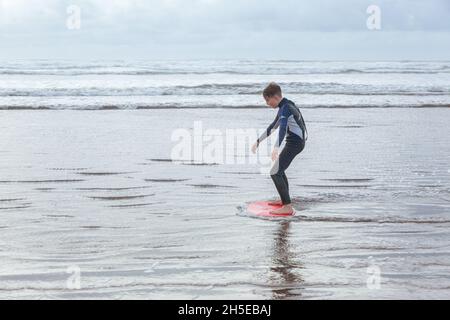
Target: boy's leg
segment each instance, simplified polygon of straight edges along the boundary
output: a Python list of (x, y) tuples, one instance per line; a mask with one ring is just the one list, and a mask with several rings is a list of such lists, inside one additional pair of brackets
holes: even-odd
[(289, 190), (289, 183), (286, 175), (284, 171), (283, 173), (283, 178), (287, 186), (288, 190)]
[[(288, 193), (289, 195), (289, 185), (287, 177), (285, 173), (284, 171), (282, 176), (284, 181), (287, 186)], [(279, 205), (280, 203), (280, 201), (273, 201), (268, 203), (271, 205)], [(278, 191), (278, 188), (277, 189)]]
[(285, 171), (289, 166), (294, 158), (299, 153), (297, 148), (293, 148), (287, 144), (283, 149), (273, 167), (271, 171), (271, 177), (274, 183), (282, 201), (283, 205), (291, 204), (291, 201), (289, 193), (289, 186), (287, 178)]
[(290, 204), (291, 202), (289, 195), (289, 191), (283, 178), (282, 175), (277, 173), (277, 174), (270, 175), (280, 196), (283, 205)]

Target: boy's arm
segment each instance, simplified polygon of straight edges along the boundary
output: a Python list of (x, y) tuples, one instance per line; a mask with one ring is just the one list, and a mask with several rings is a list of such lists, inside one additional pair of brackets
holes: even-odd
[(257, 144), (259, 147), (259, 144), (263, 141), (269, 136), (279, 127), (280, 123), (280, 118), (278, 114), (277, 115), (275, 119), (269, 126), (265, 132), (257, 139)]
[(288, 108), (284, 107), (283, 107), (280, 118), (279, 123), (280, 128), (279, 132), (279, 136), (277, 141), (274, 147), (275, 149), (279, 149), (286, 135), (288, 126), (289, 110)]

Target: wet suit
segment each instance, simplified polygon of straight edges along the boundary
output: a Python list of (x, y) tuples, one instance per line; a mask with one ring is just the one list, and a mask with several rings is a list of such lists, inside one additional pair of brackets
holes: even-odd
[(305, 147), (305, 143), (308, 139), (308, 135), (305, 123), (299, 108), (291, 101), (283, 97), (278, 106), (279, 110), (275, 119), (257, 141), (258, 145), (275, 131), (279, 126), (279, 135), (275, 147), (279, 148), (286, 136), (286, 144), (273, 166), (271, 170), (271, 177), (281, 198), (283, 205), (291, 204), (291, 199), (289, 193), (289, 186), (287, 177), (285, 173), (295, 156), (302, 152)]

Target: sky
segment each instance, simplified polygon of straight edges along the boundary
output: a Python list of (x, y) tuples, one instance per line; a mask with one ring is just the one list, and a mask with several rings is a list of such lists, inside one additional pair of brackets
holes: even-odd
[[(0, 58), (9, 59), (170, 59), (294, 59), (317, 60), (437, 60), (450, 59), (450, 0), (442, 0), (256, 0), (28, 0), (0, 0)], [(378, 23), (379, 29), (368, 28), (367, 20)], [(367, 12), (368, 7), (374, 5), (380, 10)]]

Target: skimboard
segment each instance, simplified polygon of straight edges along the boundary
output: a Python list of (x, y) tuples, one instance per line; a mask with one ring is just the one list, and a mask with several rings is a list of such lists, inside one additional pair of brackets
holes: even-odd
[(254, 202), (249, 204), (247, 208), (247, 211), (248, 215), (257, 217), (274, 218), (287, 217), (291, 217), (295, 215), (295, 209), (292, 213), (288, 214), (271, 214), (270, 212), (274, 210), (278, 209), (282, 207), (282, 205), (271, 205), (269, 201), (261, 201), (257, 202)]

